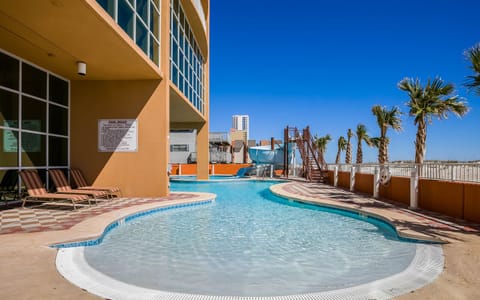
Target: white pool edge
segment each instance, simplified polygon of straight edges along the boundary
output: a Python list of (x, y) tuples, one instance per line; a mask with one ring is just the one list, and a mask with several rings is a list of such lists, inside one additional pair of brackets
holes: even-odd
[(58, 249), (56, 261), (56, 266), (61, 275), (77, 286), (93, 294), (107, 299), (130, 300), (158, 300), (162, 299), (175, 300), (237, 300), (241, 299), (250, 300), (260, 299), (265, 300), (294, 300), (339, 299), (387, 299), (404, 294), (422, 287), (434, 281), (443, 271), (444, 261), (443, 251), (440, 245), (424, 244), (417, 244), (415, 256), (410, 264), (404, 271), (385, 278), (360, 285), (347, 288), (315, 293), (283, 296), (262, 297), (242, 296), (219, 296), (184, 294), (145, 288), (125, 283), (105, 275), (91, 267), (86, 261), (84, 255), (84, 247)]

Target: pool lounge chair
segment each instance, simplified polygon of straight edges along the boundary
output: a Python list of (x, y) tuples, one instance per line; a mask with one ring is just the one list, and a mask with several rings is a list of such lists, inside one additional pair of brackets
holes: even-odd
[(48, 193), (44, 187), (39, 175), (36, 170), (23, 170), (19, 172), (23, 183), (27, 187), (28, 196), (24, 197), (22, 207), (25, 207), (25, 202), (56, 202), (56, 204), (62, 201), (71, 202), (75, 211), (78, 205), (84, 205), (78, 203), (88, 201), (88, 205), (90, 205), (90, 198), (86, 195), (77, 195), (57, 193)]
[(72, 189), (68, 182), (66, 177), (62, 170), (58, 169), (51, 169), (47, 171), (57, 191), (58, 192), (64, 194), (80, 194), (87, 195), (94, 198), (96, 204), (100, 198), (109, 198), (109, 194), (105, 191), (94, 190), (86, 189)]
[(120, 188), (118, 187), (113, 186), (109, 187), (99, 187), (88, 185), (87, 181), (85, 179), (81, 170), (76, 168), (73, 168), (70, 170), (71, 178), (78, 189), (81, 190), (86, 189), (91, 190), (95, 190), (106, 191), (113, 199), (113, 196), (122, 197), (122, 194)]

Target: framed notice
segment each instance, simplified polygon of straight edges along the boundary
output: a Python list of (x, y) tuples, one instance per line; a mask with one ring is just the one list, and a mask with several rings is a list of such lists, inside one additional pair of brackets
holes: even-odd
[(138, 133), (137, 120), (133, 119), (100, 119), (98, 122), (98, 151), (103, 152), (138, 152)]

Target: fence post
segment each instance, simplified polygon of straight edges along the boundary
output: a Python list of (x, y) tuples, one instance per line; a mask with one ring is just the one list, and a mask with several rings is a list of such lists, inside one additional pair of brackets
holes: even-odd
[(270, 178), (273, 178), (274, 168), (274, 166), (272, 165), (270, 165)]
[(414, 209), (418, 208), (418, 172), (416, 164), (412, 169), (411, 171), (410, 186), (410, 209)]
[(351, 167), (350, 174), (350, 191), (354, 192), (355, 180), (355, 168), (356, 170), (355, 166), (352, 165)]
[(379, 198), (380, 177), (380, 171), (378, 166), (375, 166), (374, 170), (374, 174), (373, 179), (374, 180), (373, 187), (373, 197), (377, 199)]
[(210, 175), (215, 175), (215, 165), (214, 164), (210, 165), (212, 166), (211, 172), (212, 174)]
[(333, 184), (335, 188), (336, 187), (338, 186), (338, 165), (335, 165), (334, 170), (334, 180)]
[(179, 164), (178, 167), (178, 175), (182, 175), (182, 167), (181, 169), (182, 164)]

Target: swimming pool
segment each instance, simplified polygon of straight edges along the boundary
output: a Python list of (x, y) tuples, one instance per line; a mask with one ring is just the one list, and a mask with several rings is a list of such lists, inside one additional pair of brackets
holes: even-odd
[[(399, 238), (393, 228), (384, 222), (370, 218), (366, 222), (353, 213), (294, 202), (274, 196), (267, 188), (275, 182), (255, 181), (230, 181), (225, 182), (172, 182), (172, 190), (210, 192), (218, 194), (216, 202), (166, 211), (133, 220), (124, 226), (119, 226), (106, 235), (99, 245), (75, 250), (89, 267), (102, 274), (121, 282), (146, 289), (193, 295), (260, 297), (295, 295), (318, 295), (338, 290), (346, 290), (364, 286), (387, 277), (391, 278), (407, 272), (408, 277), (415, 278), (411, 273), (418, 273), (412, 263), (433, 254), (441, 257), (440, 246), (406, 242)], [(406, 279), (398, 277), (393, 284), (400, 294)], [(420, 284), (424, 284), (438, 275), (438, 271), (432, 277)]]

